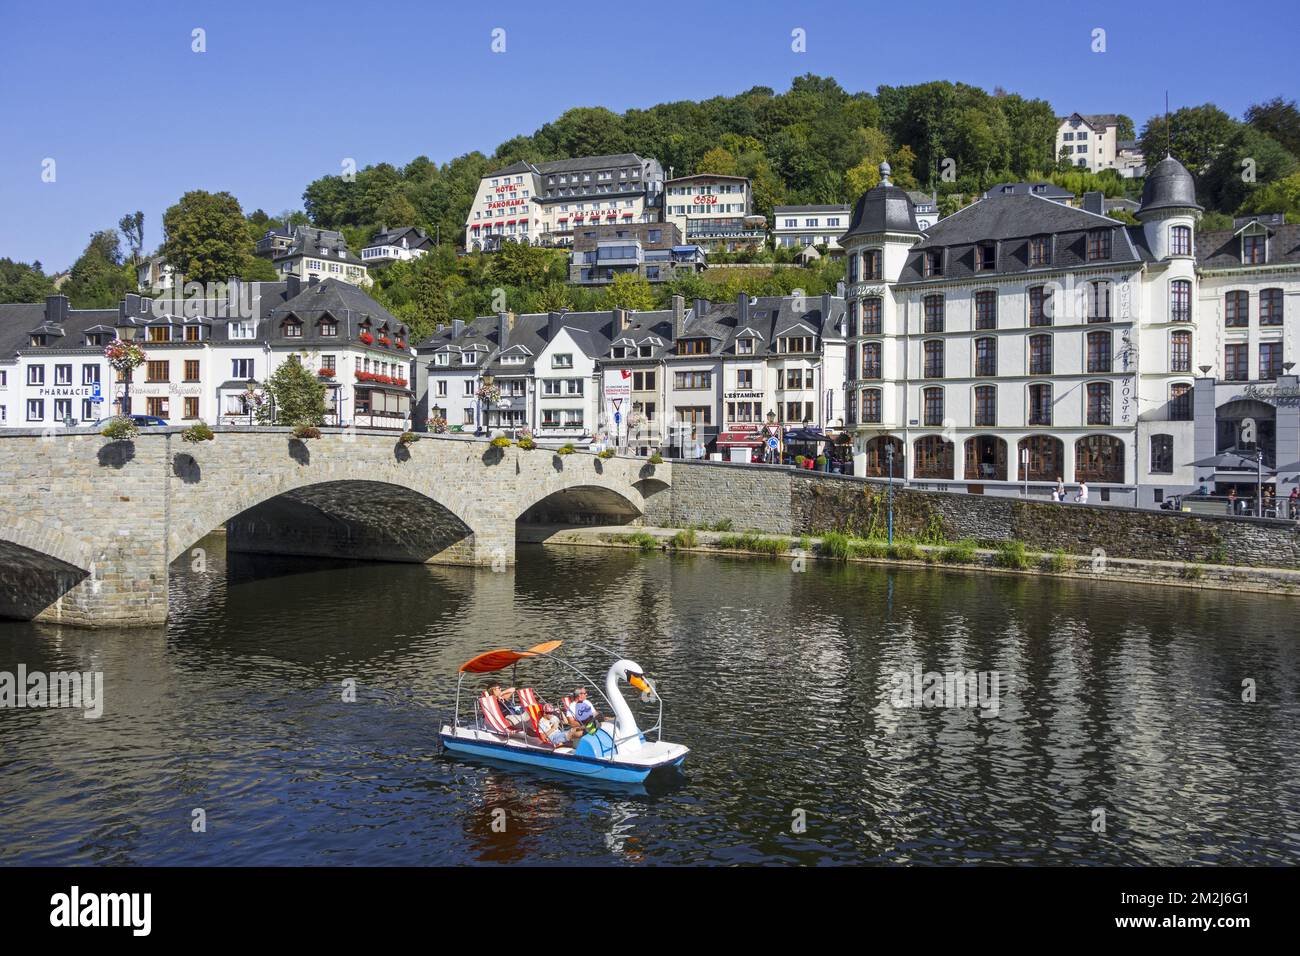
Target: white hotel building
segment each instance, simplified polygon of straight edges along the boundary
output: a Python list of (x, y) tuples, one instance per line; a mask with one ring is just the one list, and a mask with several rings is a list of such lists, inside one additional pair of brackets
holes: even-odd
[(751, 182), (745, 177), (712, 174), (698, 174), (668, 180), (665, 185), (665, 221), (678, 225), (684, 244), (699, 245), (711, 250), (737, 251), (748, 247), (759, 248), (765, 243), (767, 233), (765, 217), (753, 215)]

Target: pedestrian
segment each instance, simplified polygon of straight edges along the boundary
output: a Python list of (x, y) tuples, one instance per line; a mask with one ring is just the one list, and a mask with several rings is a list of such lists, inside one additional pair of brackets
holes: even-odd
[(1289, 496), (1290, 512), (1290, 518), (1295, 519), (1300, 518), (1300, 486), (1293, 488)]
[(1064, 502), (1066, 499), (1066, 490), (1061, 476), (1058, 476), (1058, 482), (1053, 494), (1053, 501)]
[(1228, 508), (1229, 514), (1235, 515), (1237, 510), (1237, 495), (1235, 487), (1230, 490), (1228, 497)]
[(1087, 504), (1089, 493), (1086, 482), (1081, 482), (1075, 501), (1081, 504)]

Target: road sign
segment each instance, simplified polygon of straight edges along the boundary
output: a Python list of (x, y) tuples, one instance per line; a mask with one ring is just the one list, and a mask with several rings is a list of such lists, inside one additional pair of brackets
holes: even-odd
[(619, 411), (615, 411), (614, 416), (614, 421), (617, 426), (621, 421), (621, 414)]
[(102, 395), (100, 383), (97, 381), (92, 384), (91, 399), (94, 402), (102, 402)]
[(778, 447), (778, 440), (774, 437), (769, 437), (766, 443), (768, 448), (774, 450)]

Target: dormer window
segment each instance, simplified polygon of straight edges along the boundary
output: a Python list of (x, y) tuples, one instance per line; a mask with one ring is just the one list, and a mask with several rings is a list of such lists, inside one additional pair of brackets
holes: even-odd
[(323, 318), (319, 324), (319, 332), (322, 337), (336, 337), (338, 333), (338, 325), (337, 321), (331, 318)]
[(434, 356), (434, 364), (437, 366), (448, 366), (450, 363), (450, 355), (447, 353), (439, 353)]
[(282, 324), (282, 334), (286, 337), (302, 337), (302, 323), (295, 318), (286, 318)]
[(996, 267), (996, 243), (981, 243), (976, 246), (976, 267), (977, 271), (993, 271)]
[(611, 357), (617, 359), (621, 359), (626, 357), (626, 347), (613, 347), (611, 350)]
[(29, 345), (32, 347), (44, 347), (46, 344), (46, 336), (42, 335), (31, 335), (29, 339)]
[(1241, 239), (1241, 256), (1243, 265), (1255, 265), (1266, 264), (1266, 236), (1258, 234), (1253, 235), (1243, 235)]
[(463, 352), (461, 358), (461, 363), (463, 366), (476, 365), (477, 361), (477, 353), (473, 352)]
[(1033, 237), (1029, 243), (1029, 265), (1034, 266), (1045, 266), (1051, 264), (1051, 244), (1049, 236)]
[(754, 353), (754, 339), (748, 336), (736, 339), (736, 350), (737, 354), (749, 355)]
[(676, 350), (676, 354), (681, 355), (700, 355), (709, 354), (709, 344), (707, 339), (697, 338), (693, 339), (683, 339), (678, 341)]
[(939, 249), (923, 252), (922, 269), (923, 276), (928, 277), (936, 277), (943, 275), (942, 260), (942, 253)]
[(1088, 261), (1108, 260), (1111, 256), (1111, 246), (1112, 234), (1110, 229), (1099, 229), (1089, 232), (1088, 237), (1087, 257)]
[(161, 326), (151, 326), (148, 330), (148, 342), (166, 342), (170, 340), (170, 327), (163, 325)]

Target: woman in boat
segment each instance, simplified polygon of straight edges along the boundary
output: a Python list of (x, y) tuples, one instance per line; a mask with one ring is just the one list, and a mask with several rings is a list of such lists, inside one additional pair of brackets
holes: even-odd
[(500, 706), (503, 715), (509, 724), (516, 726), (522, 723), (524, 719), (521, 708), (512, 699), (516, 694), (516, 688), (503, 689), (500, 685), (493, 685), (487, 689), (497, 701)]

